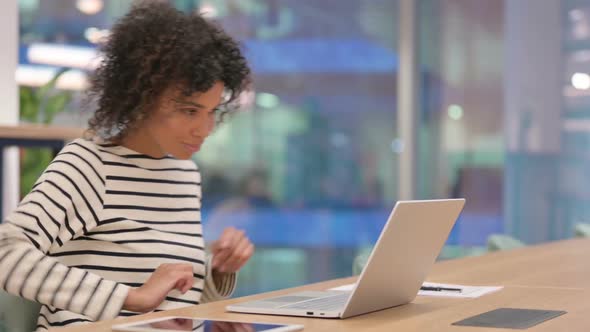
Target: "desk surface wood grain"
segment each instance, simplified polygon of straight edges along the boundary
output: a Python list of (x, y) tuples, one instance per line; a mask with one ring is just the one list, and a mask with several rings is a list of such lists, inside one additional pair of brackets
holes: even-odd
[[(418, 297), (410, 304), (383, 310), (343, 320), (229, 313), (224, 310), (225, 306), (232, 303), (303, 290), (321, 290), (354, 282), (354, 277), (329, 281), (295, 288), (168, 311), (68, 328), (54, 329), (63, 332), (110, 331), (112, 324), (173, 315), (257, 322), (267, 322), (303, 324), (306, 331), (376, 331), (468, 331), (466, 327), (452, 326), (453, 322), (494, 309), (502, 307), (556, 310), (566, 310), (566, 314), (531, 328), (526, 331), (586, 331), (590, 323), (590, 289), (587, 285), (590, 275), (590, 239), (576, 239), (528, 247), (521, 249), (436, 263), (428, 281), (435, 281), (481, 285), (505, 285), (501, 291), (473, 299)], [(501, 330), (478, 328), (482, 332), (496, 332)]]

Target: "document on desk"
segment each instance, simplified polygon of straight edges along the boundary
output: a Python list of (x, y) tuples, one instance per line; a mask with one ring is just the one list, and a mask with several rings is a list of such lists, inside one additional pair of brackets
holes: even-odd
[[(418, 294), (422, 296), (456, 297), (461, 298), (476, 298), (484, 295), (490, 293), (495, 292), (501, 290), (504, 286), (474, 286), (451, 284), (434, 283), (430, 282), (424, 282), (422, 288), (439, 288), (442, 290), (425, 290), (421, 289)], [(461, 291), (456, 291), (455, 289), (459, 289)]]
[[(419, 296), (455, 297), (458, 298), (476, 298), (489, 293), (497, 291), (503, 288), (503, 286), (472, 286), (452, 284), (447, 284), (428, 282), (424, 282), (421, 289), (418, 293)], [(348, 284), (346, 285), (328, 289), (330, 290), (351, 291), (355, 284)]]

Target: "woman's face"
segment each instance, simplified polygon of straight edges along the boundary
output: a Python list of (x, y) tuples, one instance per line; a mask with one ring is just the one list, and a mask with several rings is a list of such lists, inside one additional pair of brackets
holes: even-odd
[(223, 83), (217, 82), (208, 90), (204, 92), (197, 92), (189, 96), (183, 95), (178, 87), (173, 86), (165, 90), (156, 102), (153, 109), (141, 124), (131, 132), (128, 138), (122, 140), (132, 142), (130, 146), (137, 151), (156, 157), (160, 157), (169, 154), (179, 159), (190, 159), (195, 152), (199, 151), (203, 143), (213, 130), (216, 122), (215, 112), (220, 103), (224, 89)]

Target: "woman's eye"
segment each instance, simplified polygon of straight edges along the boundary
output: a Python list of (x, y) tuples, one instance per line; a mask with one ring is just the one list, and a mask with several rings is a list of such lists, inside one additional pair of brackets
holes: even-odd
[(198, 110), (192, 109), (185, 109), (184, 111), (187, 115), (192, 116), (196, 115), (198, 112)]

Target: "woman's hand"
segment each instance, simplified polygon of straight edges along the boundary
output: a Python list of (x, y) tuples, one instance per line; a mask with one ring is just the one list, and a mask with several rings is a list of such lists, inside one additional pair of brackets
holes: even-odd
[(148, 312), (158, 307), (164, 300), (170, 291), (176, 289), (184, 294), (191, 288), (194, 282), (193, 270), (191, 264), (181, 263), (176, 264), (163, 264), (158, 267), (146, 282), (141, 287), (135, 288), (131, 288), (123, 305), (123, 309), (136, 312)]
[(244, 231), (238, 230), (232, 227), (230, 227), (225, 229), (219, 239), (211, 244), (211, 250), (213, 255), (212, 264), (212, 268), (214, 272), (229, 273), (238, 271), (251, 257), (254, 252), (254, 246), (245, 235)]

